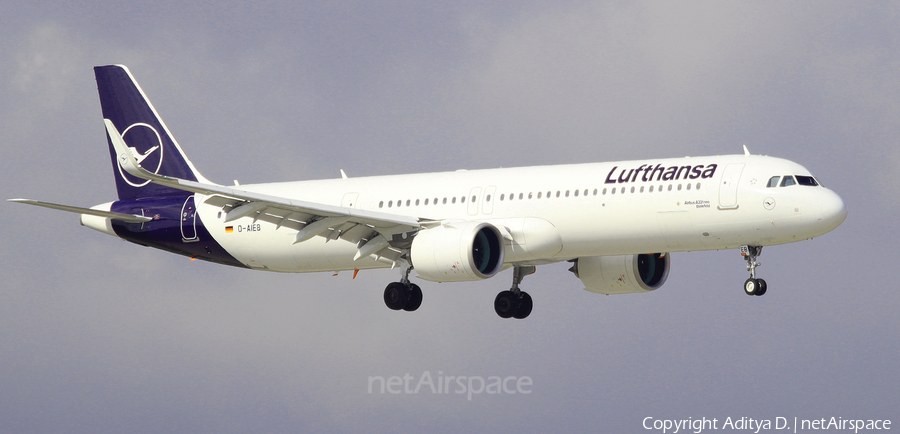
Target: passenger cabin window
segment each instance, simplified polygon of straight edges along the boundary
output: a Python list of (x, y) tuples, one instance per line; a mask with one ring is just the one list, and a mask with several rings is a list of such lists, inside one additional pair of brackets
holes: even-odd
[(769, 188), (776, 187), (778, 186), (778, 182), (780, 178), (780, 176), (774, 176), (770, 178), (767, 184), (768, 189)]
[(788, 176), (784, 176), (784, 178), (781, 184), (781, 187), (792, 186), (790, 185), (795, 185), (796, 183), (793, 177), (789, 175)]
[(796, 178), (798, 184), (806, 186), (817, 186), (818, 184), (816, 180), (813, 177), (809, 176), (803, 176), (797, 175)]

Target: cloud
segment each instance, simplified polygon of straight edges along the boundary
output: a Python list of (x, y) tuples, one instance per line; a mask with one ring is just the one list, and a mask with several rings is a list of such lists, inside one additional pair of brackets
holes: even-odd
[[(426, 67), (429, 59), (404, 60), (382, 74), (373, 97), (364, 101), (373, 108), (401, 104), (410, 108), (393, 114), (416, 129), (389, 130), (395, 139), (419, 140), (418, 145), (427, 149), (457, 148), (455, 153), (443, 153), (439, 164), (482, 167), (622, 158), (636, 158), (662, 146), (671, 155), (697, 151), (738, 152), (742, 139), (734, 136), (732, 148), (722, 150), (722, 135), (736, 134), (723, 129), (751, 116), (759, 107), (752, 105), (782, 68), (783, 62), (804, 49), (803, 44), (783, 44), (797, 33), (791, 12), (715, 4), (660, 7), (628, 3), (528, 9), (513, 17), (486, 16), (483, 11), (463, 16), (457, 29), (465, 36), (467, 57), (457, 65), (441, 70)], [(386, 130), (382, 122), (372, 122), (375, 130)], [(400, 148), (411, 152), (411, 144)]]
[(80, 57), (84, 55), (83, 45), (80, 41), (73, 39), (73, 35), (64, 28), (49, 21), (32, 29), (23, 45), (19, 46), (15, 55), (15, 68), (10, 81), (18, 93), (30, 95), (27, 100), (37, 105), (36, 108), (58, 110), (65, 104), (80, 73)]

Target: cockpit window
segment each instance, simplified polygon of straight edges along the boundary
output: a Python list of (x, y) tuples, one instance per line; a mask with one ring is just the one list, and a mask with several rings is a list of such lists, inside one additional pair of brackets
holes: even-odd
[(817, 186), (818, 184), (817, 182), (813, 177), (809, 176), (803, 176), (797, 175), (796, 177), (798, 184), (806, 186)]
[(778, 182), (780, 178), (780, 176), (773, 176), (775, 177), (771, 177), (768, 182), (767, 185), (768, 188), (776, 187), (778, 186)]
[(796, 184), (795, 180), (794, 180), (793, 176), (787, 175), (788, 176), (784, 176), (784, 178), (781, 184), (781, 187), (791, 186)]

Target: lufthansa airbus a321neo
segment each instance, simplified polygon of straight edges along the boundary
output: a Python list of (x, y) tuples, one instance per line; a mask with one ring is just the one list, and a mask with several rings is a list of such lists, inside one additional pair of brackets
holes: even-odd
[(422, 289), (410, 280), (411, 270), (421, 280), (440, 282), (472, 281), (490, 278), (507, 268), (513, 268), (512, 287), (495, 296), (495, 313), (504, 318), (525, 318), (532, 312), (532, 298), (518, 286), (539, 265), (568, 261), (587, 290), (605, 295), (654, 291), (667, 281), (671, 252), (740, 249), (750, 275), (743, 287), (747, 295), (764, 295), (768, 284), (757, 276), (757, 258), (764, 247), (819, 237), (841, 225), (848, 213), (839, 195), (819, 184), (806, 168), (789, 160), (749, 154), (701, 157), (561, 165), (351, 178), (341, 173), (341, 179), (226, 186), (205, 179), (186, 156), (126, 66), (112, 65), (94, 68), (119, 200), (87, 208), (22, 199), (13, 201), (78, 213), (84, 226), (136, 243), (199, 259), (251, 269), (284, 272), (308, 272), (398, 268), (402, 278), (386, 286), (383, 300), (390, 309), (414, 311), (422, 304)]

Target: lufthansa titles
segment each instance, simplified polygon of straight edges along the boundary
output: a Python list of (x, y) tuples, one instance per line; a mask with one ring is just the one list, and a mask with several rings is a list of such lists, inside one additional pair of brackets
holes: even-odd
[(618, 166), (614, 166), (606, 177), (605, 184), (611, 184), (624, 183), (641, 181), (645, 182), (696, 179), (701, 178), (705, 179), (713, 177), (717, 168), (717, 164), (701, 165), (669, 166), (667, 167), (660, 164), (652, 165), (642, 164), (636, 169), (621, 169), (616, 177)]

